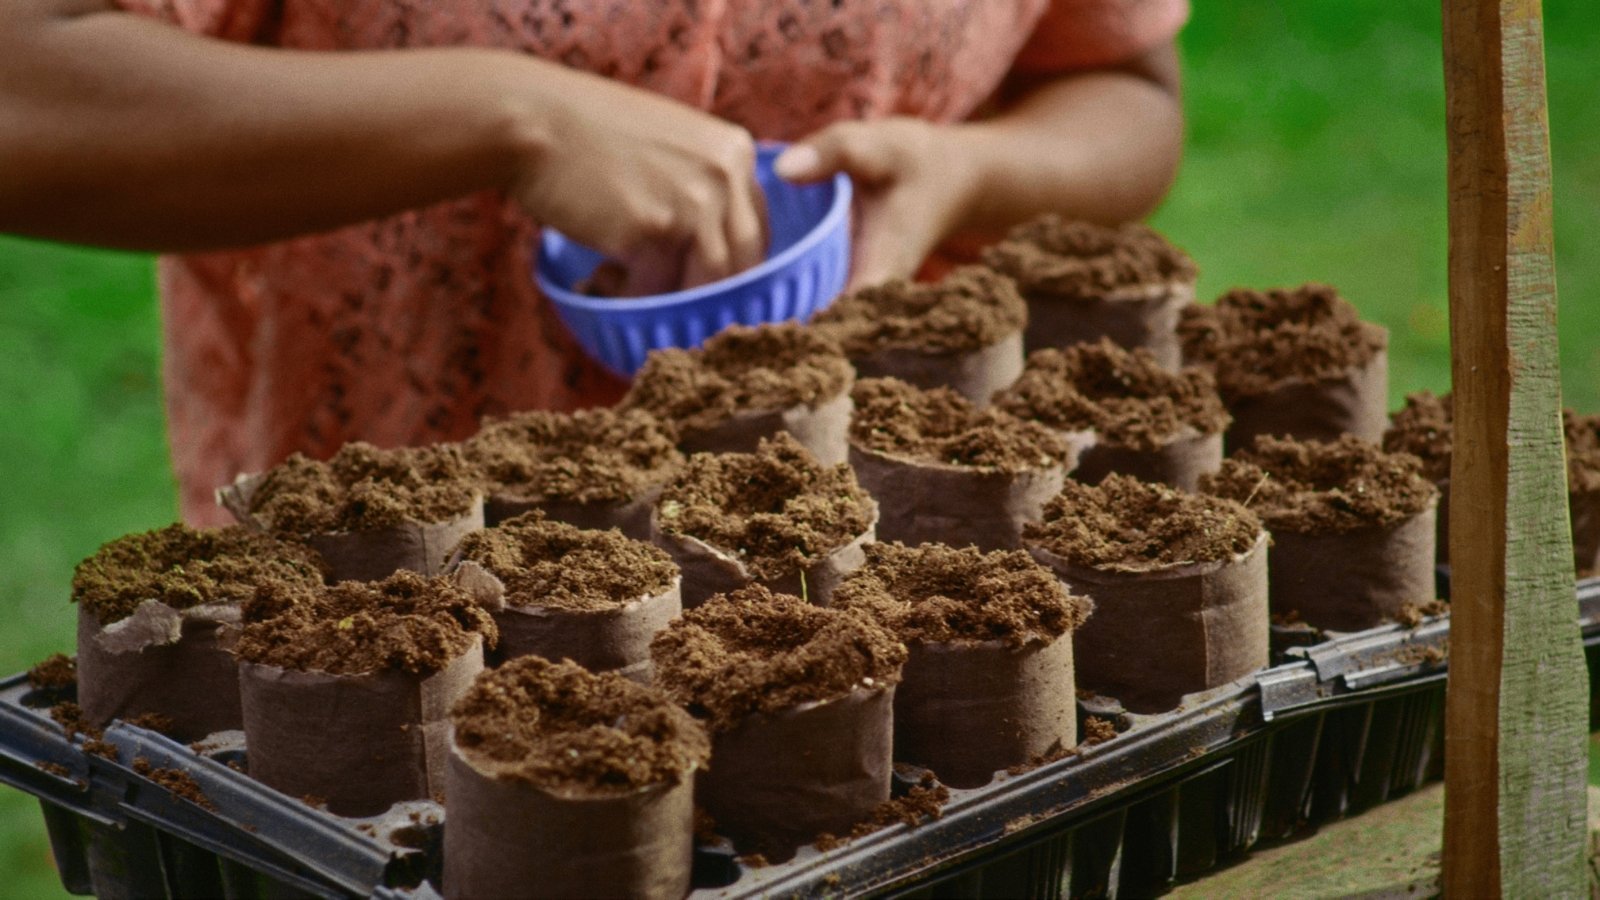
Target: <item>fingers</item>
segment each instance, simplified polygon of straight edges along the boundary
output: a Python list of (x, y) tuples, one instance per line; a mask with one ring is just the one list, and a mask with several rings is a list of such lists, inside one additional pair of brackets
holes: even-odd
[(852, 256), (852, 269), (847, 289), (876, 284), (896, 278), (908, 278), (914, 275), (923, 260), (934, 248), (941, 236), (931, 224), (934, 214), (925, 198), (903, 188), (864, 198), (858, 208), (858, 225), (855, 232)]
[(846, 122), (832, 125), (790, 147), (774, 161), (774, 171), (781, 177), (791, 182), (804, 183), (821, 180), (840, 172), (846, 172), (858, 181), (871, 184), (889, 181), (896, 175), (897, 165), (892, 129), (898, 127), (893, 123)]
[(757, 265), (765, 259), (769, 238), (767, 214), (764, 195), (751, 167), (740, 182), (743, 188), (730, 199), (727, 220), (727, 235), (732, 271), (736, 273)]

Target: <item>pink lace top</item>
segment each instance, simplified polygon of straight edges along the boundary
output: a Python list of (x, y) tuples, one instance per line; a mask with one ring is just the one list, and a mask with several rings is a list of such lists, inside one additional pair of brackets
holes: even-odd
[[(522, 408), (569, 408), (611, 401), (622, 387), (583, 356), (531, 285), (528, 255), (536, 227), (500, 196), (486, 193), (327, 233), (244, 250), (164, 258), (160, 267), (166, 348), (164, 368), (171, 439), (185, 517), (195, 523), (219, 522), (211, 492), (241, 472), (261, 471), (296, 450), (326, 456), (352, 438), (391, 446), (463, 437), (485, 416)], [(795, 139), (835, 120), (905, 114), (947, 122), (968, 116), (1013, 68), (1039, 73), (1118, 62), (1172, 37), (1188, 15), (1187, 0), (651, 0), (118, 0), (125, 8), (223, 39), (320, 50), (457, 45), (500, 47), (526, 52), (653, 90), (740, 123), (762, 138)]]

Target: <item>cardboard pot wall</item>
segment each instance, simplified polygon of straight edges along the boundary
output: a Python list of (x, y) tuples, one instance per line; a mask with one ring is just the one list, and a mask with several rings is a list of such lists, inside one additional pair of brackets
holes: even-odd
[(881, 511), (876, 531), (880, 541), (900, 541), (912, 546), (935, 541), (957, 547), (973, 544), (983, 551), (1020, 548), (1022, 525), (1039, 518), (1046, 502), (1060, 492), (1066, 476), (1064, 465), (1012, 473), (992, 469), (925, 463), (868, 450), (851, 443), (850, 462), (862, 487), (878, 501)]
[(781, 410), (741, 413), (709, 428), (694, 428), (687, 425), (680, 426), (679, 446), (684, 452), (755, 453), (760, 440), (773, 437), (780, 432), (788, 432), (825, 466), (845, 462), (849, 421), (854, 407), (849, 393), (854, 384), (847, 384), (841, 394), (814, 407), (803, 404)]
[(688, 772), (677, 785), (660, 785), (617, 796), (561, 796), (518, 780), (496, 778), (471, 763), (452, 745), (448, 761), (443, 887), (446, 898), (486, 898), (528, 896), (554, 898), (629, 897), (680, 900), (689, 890), (693, 847), (693, 780)]
[(1174, 283), (1126, 290), (1091, 299), (1027, 296), (1028, 318), (1025, 341), (1028, 352), (1043, 348), (1063, 348), (1078, 343), (1093, 343), (1105, 336), (1124, 348), (1147, 348), (1163, 368), (1176, 371), (1181, 365), (1181, 347), (1176, 331), (1180, 310), (1194, 301), (1194, 284)]
[(730, 838), (741, 852), (761, 852), (774, 861), (782, 861), (823, 832), (843, 834), (889, 798), (892, 767), (892, 719), (895, 689), (859, 690), (832, 701), (806, 704), (773, 714), (754, 714), (731, 730), (714, 735), (710, 767), (697, 778), (696, 798), (714, 819), (718, 833)]
[(912, 644), (895, 697), (894, 724), (895, 760), (930, 768), (944, 784), (969, 789), (987, 784), (997, 771), (1057, 749), (1070, 749), (1077, 745), (1073, 639), (1064, 634), (1047, 644), (1035, 642), (1016, 649), (997, 641)]
[(946, 385), (975, 404), (986, 407), (994, 394), (1011, 385), (1022, 373), (1024, 364), (1023, 337), (1020, 330), (986, 346), (963, 353), (930, 353), (907, 349), (888, 349), (864, 356), (851, 357), (859, 378), (895, 377), (924, 390)]
[(1301, 620), (1322, 630), (1355, 631), (1373, 627), (1395, 617), (1408, 604), (1425, 602), (1436, 598), (1435, 575), (1436, 504), (1397, 525), (1330, 534), (1299, 534), (1275, 531), (1269, 560), (1270, 604), (1273, 615), (1297, 614)]
[(649, 517), (662, 486), (657, 485), (635, 497), (617, 501), (586, 503), (563, 501), (521, 499), (509, 494), (493, 494), (485, 501), (484, 514), (486, 524), (492, 526), (533, 510), (542, 510), (548, 519), (566, 523), (585, 530), (606, 530), (617, 527), (626, 537), (648, 541), (650, 532)]
[(208, 606), (179, 611), (149, 599), (128, 618), (103, 628), (92, 612), (79, 607), (77, 629), (78, 702), (90, 724), (103, 728), (114, 719), (127, 719), (151, 712), (171, 719), (170, 737), (187, 743), (218, 731), (240, 729), (242, 722), (237, 666), (231, 651), (240, 612), (233, 606)]
[(301, 672), (241, 661), (239, 679), (250, 776), (292, 797), (314, 797), (324, 800), (330, 813), (355, 817), (377, 815), (399, 801), (426, 798), (445, 792), (445, 758), (449, 750), (449, 710), (483, 668), (482, 640), (475, 637), (472, 646), (440, 671), (427, 676), (398, 671), (353, 675)]
[(1331, 441), (1346, 433), (1379, 444), (1388, 425), (1387, 413), (1388, 371), (1387, 350), (1378, 350), (1366, 364), (1352, 369), (1339, 378), (1310, 381), (1295, 380), (1284, 383), (1263, 394), (1238, 398), (1227, 405), (1233, 421), (1226, 434), (1225, 444), (1229, 452), (1248, 446), (1257, 435), (1287, 436), (1304, 440)]
[(1197, 490), (1199, 476), (1220, 469), (1223, 453), (1223, 434), (1201, 434), (1192, 430), (1153, 450), (1144, 450), (1098, 442), (1084, 450), (1071, 476), (1076, 480), (1090, 484), (1097, 484), (1110, 474), (1117, 473), (1128, 475), (1145, 482), (1166, 484), (1190, 492)]
[(1177, 706), (1184, 695), (1224, 685), (1268, 665), (1270, 636), (1268, 537), (1264, 532), (1250, 551), (1230, 559), (1147, 571), (1096, 570), (1077, 566), (1042, 548), (1030, 546), (1028, 551), (1074, 592), (1092, 597), (1096, 608), (1085, 624), (1073, 634), (1078, 686), (1119, 700), (1127, 710), (1140, 713), (1162, 713)]

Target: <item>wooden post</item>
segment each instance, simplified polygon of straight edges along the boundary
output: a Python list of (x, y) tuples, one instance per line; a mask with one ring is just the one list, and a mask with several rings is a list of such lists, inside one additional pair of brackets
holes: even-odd
[(1587, 678), (1576, 619), (1560, 413), (1549, 156), (1539, 0), (1443, 0), (1449, 152), (1449, 280), (1455, 435), (1451, 488), (1452, 635), (1447, 708), (1444, 885), (1448, 896), (1580, 896), (1586, 892), (1584, 871)]

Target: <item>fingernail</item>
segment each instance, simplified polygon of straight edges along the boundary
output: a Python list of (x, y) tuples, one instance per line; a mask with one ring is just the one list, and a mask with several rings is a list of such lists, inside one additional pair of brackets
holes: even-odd
[(812, 177), (820, 164), (820, 156), (815, 148), (802, 144), (792, 146), (779, 155), (773, 164), (774, 173), (785, 179), (790, 180)]

